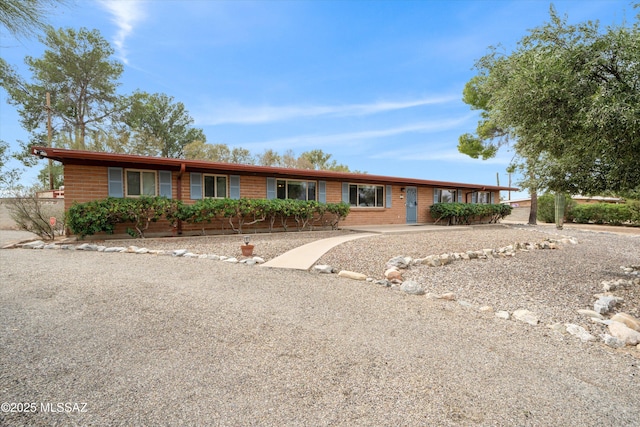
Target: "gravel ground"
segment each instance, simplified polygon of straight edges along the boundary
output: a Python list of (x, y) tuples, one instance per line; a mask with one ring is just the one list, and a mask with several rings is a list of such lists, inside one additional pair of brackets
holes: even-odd
[[(37, 403), (35, 413), (0, 412), (0, 425), (528, 425), (640, 426), (640, 370), (637, 350), (620, 351), (557, 333), (547, 328), (502, 320), (455, 303), (412, 296), (375, 285), (301, 271), (276, 270), (205, 260), (130, 254), (18, 249), (0, 251), (0, 401)], [(581, 244), (560, 249), (519, 253), (515, 258), (459, 262), (440, 268), (416, 267), (405, 276), (425, 281), (433, 292), (453, 291), (468, 301), (493, 304), (496, 309), (527, 308), (540, 311), (544, 321), (565, 316), (563, 305), (591, 305), (590, 294), (599, 291), (599, 281), (619, 276), (621, 265), (639, 263), (640, 239), (636, 237), (565, 230), (563, 234), (576, 236)], [(379, 276), (386, 260), (395, 255), (423, 256), (435, 253), (483, 248), (546, 237), (551, 229), (485, 228), (431, 233), (386, 235), (349, 242), (332, 250), (321, 261)], [(54, 413), (42, 410), (41, 403), (86, 403), (85, 412)], [(304, 241), (286, 234), (275, 238), (273, 254)], [(637, 295), (628, 294), (623, 308), (631, 313), (638, 308)]]
[[(155, 250), (165, 250), (186, 249), (197, 254), (213, 254), (231, 257), (243, 258), (241, 252), (240, 246), (244, 244), (243, 236), (237, 235), (204, 236), (169, 238), (154, 238), (96, 241), (91, 243), (102, 244), (109, 247), (118, 246), (127, 247), (133, 245)], [(339, 231), (332, 231), (296, 232), (247, 234), (250, 239), (250, 244), (254, 245), (254, 255), (269, 260), (294, 248), (316, 240), (351, 233), (347, 231)]]
[[(412, 266), (402, 277), (424, 284), (427, 292), (438, 294), (453, 292), (457, 298), (479, 306), (487, 305), (499, 310), (527, 309), (538, 314), (543, 323), (574, 323), (582, 325), (596, 335), (606, 332), (604, 326), (589, 322), (575, 311), (579, 309), (593, 309), (594, 295), (603, 292), (601, 281), (630, 277), (623, 274), (621, 266), (640, 265), (640, 234), (619, 234), (584, 231), (572, 228), (558, 231), (549, 226), (498, 226), (493, 227), (481, 226), (474, 229), (394, 235), (388, 234), (347, 242), (333, 249), (320, 259), (319, 263), (332, 265), (339, 269), (345, 269), (364, 273), (372, 277), (381, 278), (387, 260), (398, 255), (422, 258), (429, 255), (504, 247), (515, 242), (539, 242), (549, 237), (569, 236), (578, 239), (579, 245), (563, 245), (559, 250), (537, 250), (518, 253), (515, 257), (480, 260), (458, 261), (442, 267)], [(640, 319), (640, 286), (616, 291), (615, 295), (625, 298), (618, 309)]]

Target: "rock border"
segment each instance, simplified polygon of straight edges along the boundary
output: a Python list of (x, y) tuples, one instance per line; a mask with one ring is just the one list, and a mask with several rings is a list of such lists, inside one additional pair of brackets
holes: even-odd
[[(386, 262), (383, 280), (369, 277), (363, 280), (364, 274), (344, 270), (337, 273), (341, 277), (362, 280), (413, 295), (424, 295), (429, 299), (436, 299), (448, 301), (456, 301), (462, 307), (476, 309), (481, 312), (494, 312), (493, 306), (476, 306), (464, 300), (458, 300), (454, 293), (450, 292), (439, 295), (427, 292), (424, 285), (413, 281), (403, 281), (402, 272), (416, 265), (425, 265), (431, 267), (440, 267), (458, 261), (483, 260), (494, 258), (514, 257), (519, 252), (529, 252), (533, 250), (559, 250), (565, 245), (578, 245), (578, 239), (562, 235), (560, 239), (548, 238), (538, 243), (518, 242), (504, 247), (426, 256), (422, 258), (414, 258), (403, 256), (396, 256)], [(604, 314), (611, 314), (615, 308), (623, 299), (610, 293), (617, 289), (623, 289), (633, 286), (640, 286), (640, 265), (620, 266), (624, 274), (638, 278), (602, 281), (604, 294), (595, 294), (597, 300), (594, 304), (594, 310), (578, 309), (577, 312), (594, 322), (607, 325), (610, 333), (600, 335), (601, 341), (609, 347), (616, 348), (635, 346), (640, 352), (640, 320), (626, 313), (616, 313), (609, 319), (604, 318)], [(597, 338), (590, 333), (582, 326), (570, 323), (555, 323), (546, 326), (559, 333), (572, 335), (584, 342), (598, 342)], [(523, 308), (510, 313), (504, 310), (495, 311), (495, 317), (506, 320), (511, 319), (534, 326), (540, 324), (539, 316), (532, 312)], [(326, 265), (317, 265), (312, 269), (325, 273), (337, 272), (336, 268)]]
[[(487, 306), (478, 307), (466, 301), (458, 300), (455, 294), (450, 292), (439, 295), (427, 292), (423, 284), (411, 280), (405, 281), (402, 276), (402, 271), (417, 265), (425, 265), (431, 267), (441, 267), (453, 262), (513, 257), (519, 252), (529, 252), (533, 250), (559, 250), (565, 245), (578, 245), (578, 239), (561, 235), (560, 239), (548, 238), (538, 243), (518, 242), (499, 248), (487, 248), (480, 250), (448, 253), (417, 258), (402, 256), (396, 256), (387, 261), (382, 279), (374, 279), (361, 273), (345, 270), (339, 270), (329, 265), (316, 265), (310, 270), (322, 274), (333, 274), (353, 280), (364, 281), (404, 292), (411, 295), (422, 295), (429, 299), (437, 299), (447, 301), (456, 301), (460, 306), (484, 312), (494, 312), (493, 307)], [(626, 313), (613, 313), (616, 307), (623, 299), (612, 294), (616, 290), (640, 285), (640, 265), (620, 266), (625, 275), (634, 276), (630, 279), (604, 280), (602, 284), (604, 293), (593, 295), (597, 299), (593, 309), (578, 309), (577, 312), (594, 322), (606, 325), (610, 333), (600, 335), (601, 341), (606, 345), (613, 348), (622, 348), (634, 345), (640, 352), (640, 320)], [(26, 249), (74, 250), (110, 253), (126, 253), (214, 260), (249, 265), (263, 264), (265, 260), (257, 256), (240, 259), (222, 255), (193, 253), (185, 249), (167, 250), (152, 250), (134, 245), (126, 247), (108, 247), (91, 243), (73, 244), (46, 243), (40, 240), (6, 246)], [(546, 326), (559, 333), (572, 335), (584, 342), (598, 342), (597, 338), (591, 334), (582, 326), (570, 323), (555, 323)], [(494, 317), (506, 320), (512, 319), (534, 326), (540, 324), (539, 316), (525, 309), (519, 309), (512, 313), (502, 310), (495, 311)], [(606, 314), (611, 314), (610, 319), (604, 318)]]

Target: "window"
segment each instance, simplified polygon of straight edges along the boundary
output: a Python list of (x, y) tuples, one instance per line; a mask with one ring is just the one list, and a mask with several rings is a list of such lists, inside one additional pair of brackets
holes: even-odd
[(440, 203), (448, 203), (457, 202), (457, 190), (453, 189), (438, 189), (437, 188), (436, 193), (437, 198)]
[(203, 179), (204, 197), (213, 198), (223, 198), (227, 197), (227, 176), (211, 175), (203, 175)]
[(490, 193), (488, 192), (478, 192), (477, 195), (477, 203), (482, 204), (489, 204), (490, 202)]
[(303, 181), (281, 180), (276, 180), (276, 197), (279, 199), (311, 200), (316, 200), (316, 181)]
[(358, 207), (383, 207), (384, 199), (384, 186), (368, 185), (363, 185), (349, 184), (349, 202), (351, 206)]
[(126, 197), (153, 196), (157, 195), (156, 184), (156, 171), (126, 170)]

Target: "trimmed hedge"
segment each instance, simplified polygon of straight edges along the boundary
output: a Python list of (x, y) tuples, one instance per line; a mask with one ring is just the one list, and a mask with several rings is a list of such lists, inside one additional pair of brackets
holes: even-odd
[(511, 206), (504, 204), (489, 204), (461, 203), (456, 202), (452, 203), (436, 203), (430, 207), (430, 214), (437, 224), (441, 220), (447, 221), (448, 225), (457, 224), (470, 224), (473, 222), (483, 222), (496, 223), (501, 219), (509, 215), (512, 210)]
[(112, 235), (118, 223), (133, 223), (133, 228), (128, 228), (126, 232), (135, 237), (143, 237), (151, 222), (155, 222), (164, 217), (174, 228), (179, 220), (192, 224), (204, 224), (219, 220), (229, 224), (235, 232), (242, 233), (245, 226), (267, 221), (271, 232), (278, 219), (286, 232), (289, 220), (295, 221), (298, 230), (311, 229), (317, 224), (337, 228), (339, 221), (345, 218), (351, 209), (347, 203), (330, 203), (324, 204), (313, 201), (250, 199), (203, 199), (191, 205), (186, 205), (180, 201), (159, 197), (141, 197), (136, 199), (109, 198), (83, 203), (74, 203), (66, 214), (67, 225), (73, 233), (83, 237), (101, 232)]
[(632, 202), (628, 204), (611, 204), (607, 203), (587, 204), (578, 205), (572, 211), (568, 219), (578, 223), (586, 224), (587, 223), (618, 225), (640, 225), (640, 202)]

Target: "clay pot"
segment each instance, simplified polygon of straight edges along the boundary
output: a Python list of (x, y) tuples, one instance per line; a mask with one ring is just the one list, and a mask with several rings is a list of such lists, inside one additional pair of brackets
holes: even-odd
[(241, 246), (242, 254), (243, 256), (248, 257), (253, 255), (253, 253), (254, 245), (243, 245)]

